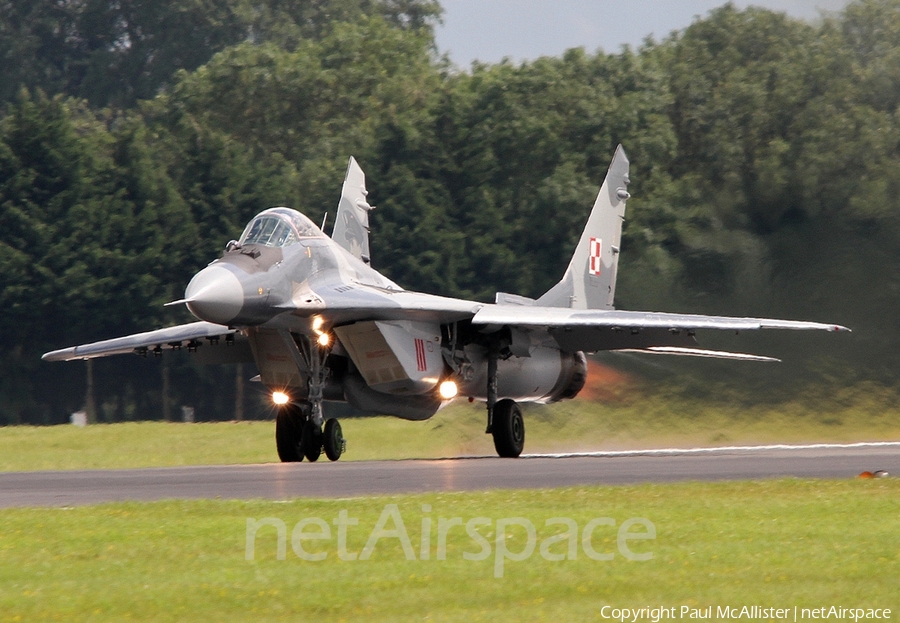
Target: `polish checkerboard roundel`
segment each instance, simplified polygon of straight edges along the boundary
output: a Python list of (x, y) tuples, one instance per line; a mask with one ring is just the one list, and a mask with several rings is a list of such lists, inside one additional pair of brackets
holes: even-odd
[(589, 244), (589, 264), (588, 269), (590, 275), (599, 276), (601, 273), (602, 265), (602, 261), (601, 257), (602, 253), (602, 239), (591, 236)]

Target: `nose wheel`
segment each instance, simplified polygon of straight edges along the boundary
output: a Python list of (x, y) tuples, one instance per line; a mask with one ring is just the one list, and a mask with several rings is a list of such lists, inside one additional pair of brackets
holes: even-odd
[(341, 425), (337, 419), (331, 418), (325, 422), (324, 429), (317, 426), (311, 418), (305, 414), (302, 406), (292, 404), (279, 409), (276, 418), (276, 443), (279, 459), (283, 462), (300, 462), (305, 458), (311, 462), (317, 461), (323, 452), (330, 461), (338, 461), (346, 449), (346, 441), (343, 435)]
[(302, 447), (303, 431), (306, 418), (301, 405), (289, 404), (279, 408), (276, 417), (276, 447), (279, 458), (282, 462), (298, 462), (303, 460), (304, 454)]
[(346, 441), (343, 436), (341, 426), (337, 419), (331, 418), (325, 422), (323, 437), (323, 444), (325, 453), (328, 459), (332, 461), (337, 461), (346, 449)]
[(310, 418), (305, 422), (301, 443), (302, 454), (311, 462), (316, 462), (322, 453), (323, 441), (322, 429)]
[(305, 424), (300, 446), (302, 454), (311, 462), (318, 460), (324, 450), (326, 457), (331, 461), (337, 461), (346, 449), (346, 441), (343, 436), (341, 426), (337, 419), (331, 418), (326, 421), (323, 429), (316, 425), (311, 418)]

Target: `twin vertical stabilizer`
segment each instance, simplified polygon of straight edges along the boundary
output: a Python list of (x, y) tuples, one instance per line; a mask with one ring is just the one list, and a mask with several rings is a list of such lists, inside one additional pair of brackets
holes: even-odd
[[(622, 228), (627, 200), (630, 196), (626, 189), (629, 183), (629, 162), (623, 148), (619, 144), (596, 199), (584, 230), (562, 280), (534, 303), (539, 306), (581, 309), (613, 309)], [(373, 208), (366, 200), (365, 175), (355, 159), (351, 156), (344, 182), (335, 225), (331, 237), (339, 245), (364, 262), (370, 263), (368, 211)]]
[(536, 301), (536, 306), (561, 307), (580, 309), (612, 309), (615, 290), (617, 268), (626, 201), (631, 196), (627, 193), (629, 162), (623, 148), (619, 144), (577, 247), (562, 280)]

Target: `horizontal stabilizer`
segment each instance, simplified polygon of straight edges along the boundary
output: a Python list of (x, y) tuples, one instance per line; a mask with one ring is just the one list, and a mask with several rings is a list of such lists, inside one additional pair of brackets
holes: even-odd
[(640, 349), (620, 349), (612, 352), (644, 353), (699, 357), (748, 361), (773, 362), (780, 362), (780, 359), (764, 356), (750, 354), (708, 350), (702, 349), (678, 347), (657, 346)]

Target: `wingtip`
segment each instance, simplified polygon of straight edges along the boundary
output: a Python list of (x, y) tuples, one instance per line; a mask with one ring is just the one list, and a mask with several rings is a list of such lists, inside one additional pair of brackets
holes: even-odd
[(66, 348), (68, 349), (63, 349), (52, 351), (45, 353), (41, 356), (41, 360), (49, 362), (65, 361), (70, 355), (75, 353), (73, 348)]

